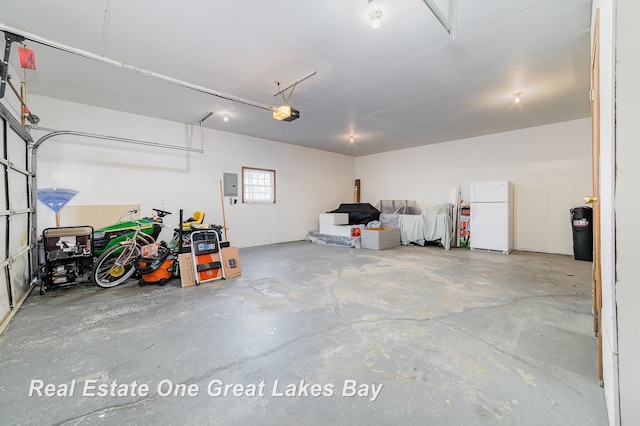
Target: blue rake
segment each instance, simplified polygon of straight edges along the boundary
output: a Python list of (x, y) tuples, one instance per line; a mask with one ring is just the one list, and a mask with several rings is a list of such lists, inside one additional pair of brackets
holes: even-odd
[(64, 188), (42, 188), (37, 190), (37, 198), (55, 212), (56, 222), (56, 227), (59, 227), (59, 212), (63, 206), (67, 204), (78, 192), (77, 190)]

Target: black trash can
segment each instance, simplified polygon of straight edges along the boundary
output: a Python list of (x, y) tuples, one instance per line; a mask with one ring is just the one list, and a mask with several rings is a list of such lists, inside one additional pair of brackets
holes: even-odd
[(593, 261), (593, 236), (592, 219), (593, 213), (591, 207), (583, 206), (585, 207), (575, 207), (570, 210), (571, 219), (573, 234), (573, 247), (575, 260)]

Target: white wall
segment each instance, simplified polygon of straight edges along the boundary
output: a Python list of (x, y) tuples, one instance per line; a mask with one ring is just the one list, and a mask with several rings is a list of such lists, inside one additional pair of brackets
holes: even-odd
[(591, 193), (591, 120), (587, 118), (548, 125), (362, 157), (356, 158), (356, 177), (362, 181), (362, 201), (376, 205), (380, 199), (415, 199), (422, 209), (448, 201), (449, 188), (460, 185), (463, 199), (468, 202), (470, 181), (506, 179), (514, 182), (515, 214), (514, 249), (550, 253), (573, 254), (572, 235), (569, 213), (570, 208), (583, 205), (583, 197)]
[[(41, 117), (40, 127), (88, 132), (196, 148), (204, 147), (204, 153), (193, 153), (73, 136), (59, 136), (44, 142), (38, 152), (38, 188), (59, 187), (75, 189), (80, 192), (68, 204), (140, 204), (143, 215), (150, 214), (153, 207), (173, 212), (166, 222), (177, 224), (179, 208), (183, 208), (187, 218), (195, 210), (205, 210), (205, 223), (223, 224), (220, 195), (220, 181), (225, 173), (237, 173), (240, 179), (242, 166), (276, 169), (277, 203), (273, 205), (243, 205), (240, 200), (234, 206), (224, 199), (229, 241), (240, 247), (262, 245), (304, 239), (308, 231), (317, 229), (318, 213), (335, 208), (342, 202), (351, 202), (355, 165), (355, 158), (286, 144), (204, 128), (204, 144), (198, 127), (31, 95), (29, 107)], [(43, 204), (38, 202), (38, 229), (56, 225), (54, 213)], [(44, 135), (42, 131), (32, 131), (34, 139)]]
[(615, 179), (616, 247), (616, 274), (617, 280), (615, 293), (617, 305), (619, 372), (620, 420), (623, 425), (639, 424), (640, 414), (640, 287), (638, 278), (640, 274), (638, 235), (633, 230), (637, 224), (640, 207), (639, 187), (640, 173), (638, 166), (640, 159), (640, 145), (638, 141), (640, 133), (640, 124), (638, 102), (640, 95), (640, 57), (638, 53), (638, 42), (640, 35), (637, 19), (640, 14), (640, 3), (636, 0), (619, 0), (613, 3), (616, 9), (615, 90), (616, 111), (615, 155), (616, 161)]
[[(611, 0), (596, 0), (593, 2), (592, 27), (595, 21), (596, 12), (599, 8), (600, 20), (599, 32), (600, 62), (600, 191), (598, 195), (600, 207), (601, 231), (601, 260), (602, 304), (600, 330), (602, 341), (602, 352), (604, 391), (610, 425), (619, 425), (617, 336), (615, 294), (615, 243), (614, 180), (615, 161), (614, 138), (614, 9)], [(592, 28), (592, 40), (594, 33)]]

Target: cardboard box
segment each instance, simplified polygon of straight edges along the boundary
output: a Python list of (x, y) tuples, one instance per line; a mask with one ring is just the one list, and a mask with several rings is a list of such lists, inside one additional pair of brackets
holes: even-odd
[(354, 230), (359, 228), (360, 234), (364, 228), (364, 225), (340, 225), (322, 224), (321, 222), (319, 232), (321, 234), (350, 237), (354, 236), (359, 232)]
[(381, 250), (390, 248), (400, 246), (401, 242), (400, 228), (382, 227), (377, 228), (363, 229), (361, 236), (361, 248), (377, 250)]
[(241, 274), (241, 268), (239, 256), (238, 249), (237, 247), (225, 247), (227, 248), (222, 248), (221, 252), (224, 265), (224, 270), (225, 278), (230, 278), (242, 275)]
[(319, 215), (319, 224), (340, 225), (344, 225), (349, 224), (349, 217), (348, 213), (327, 213)]
[(183, 253), (178, 255), (179, 268), (181, 284), (181, 287), (190, 287), (196, 285), (193, 264), (192, 257), (191, 253)]

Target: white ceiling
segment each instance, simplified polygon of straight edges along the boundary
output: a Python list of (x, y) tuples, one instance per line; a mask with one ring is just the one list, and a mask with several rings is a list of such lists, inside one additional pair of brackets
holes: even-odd
[[(186, 123), (196, 123), (208, 112), (215, 113), (202, 124), (211, 128), (356, 156), (589, 117), (589, 40), (591, 0), (457, 0), (457, 36), (453, 41), (422, 0), (326, 0), (320, 1), (280, 0), (208, 1), (126, 0), (2, 0), (1, 24), (24, 30), (54, 41), (233, 96), (275, 106), (282, 104), (274, 80), (285, 86), (317, 70), (317, 74), (297, 86), (289, 102), (301, 112), (298, 121), (278, 122), (269, 111), (209, 95), (30, 42), (26, 46), (35, 51), (37, 70), (28, 72), (28, 89), (31, 93)], [(380, 28), (372, 29), (367, 15), (373, 8), (384, 12)], [(11, 64), (18, 70), (17, 50), (13, 47)], [(520, 104), (513, 103), (516, 92), (522, 92)], [(436, 1), (446, 13), (447, 0)], [(232, 115), (228, 123), (221, 120), (224, 113)], [(47, 117), (34, 112), (45, 126)]]

